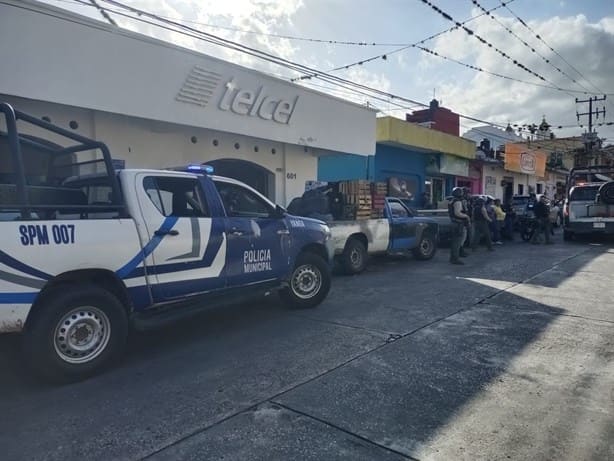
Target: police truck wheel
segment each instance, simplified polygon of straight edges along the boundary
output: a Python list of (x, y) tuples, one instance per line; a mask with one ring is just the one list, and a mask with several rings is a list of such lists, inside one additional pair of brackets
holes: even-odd
[(317, 255), (312, 253), (303, 253), (298, 257), (287, 287), (280, 292), (280, 296), (284, 302), (293, 307), (302, 308), (313, 308), (320, 304), (326, 297), (330, 289), (331, 283), (331, 275), (330, 270), (324, 259)]
[(423, 260), (428, 260), (433, 258), (436, 252), (437, 248), (437, 242), (433, 234), (429, 233), (423, 234), (420, 242), (418, 246), (412, 250), (412, 253), (416, 259)]
[(563, 238), (565, 241), (569, 241), (573, 240), (573, 233), (567, 230), (564, 230), (563, 233)]
[(347, 242), (342, 255), (342, 262), (345, 272), (349, 274), (359, 274), (366, 268), (368, 256), (367, 250), (364, 244), (356, 238), (351, 238)]
[(25, 356), (34, 373), (48, 380), (56, 382), (70, 382), (82, 380), (99, 372), (119, 357), (123, 351), (128, 331), (128, 322), (125, 309), (115, 296), (107, 291), (92, 285), (79, 286), (70, 286), (55, 289), (47, 293), (26, 327), (23, 346)]

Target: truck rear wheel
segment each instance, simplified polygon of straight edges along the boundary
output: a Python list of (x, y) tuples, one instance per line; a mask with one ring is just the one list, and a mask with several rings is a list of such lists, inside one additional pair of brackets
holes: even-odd
[(347, 242), (341, 257), (344, 271), (349, 274), (359, 274), (366, 268), (368, 256), (366, 247), (358, 238), (350, 238)]
[(123, 351), (128, 331), (128, 322), (125, 309), (115, 296), (105, 290), (92, 285), (57, 288), (44, 295), (42, 303), (27, 324), (23, 340), (24, 354), (33, 372), (45, 379), (56, 382), (70, 382), (82, 380), (99, 372), (121, 355)]
[(416, 259), (423, 260), (428, 260), (433, 258), (436, 252), (437, 248), (437, 242), (433, 234), (429, 233), (424, 233), (422, 237), (418, 246), (412, 250), (412, 253)]
[(283, 301), (294, 307), (303, 308), (313, 308), (320, 304), (326, 297), (330, 289), (331, 283), (331, 276), (330, 269), (322, 257), (312, 253), (304, 253), (299, 255), (289, 281), (289, 286), (280, 291), (280, 295)]

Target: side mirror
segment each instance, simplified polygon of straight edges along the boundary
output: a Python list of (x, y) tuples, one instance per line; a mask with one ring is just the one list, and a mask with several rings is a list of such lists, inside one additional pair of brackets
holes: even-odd
[(273, 212), (272, 213), (272, 217), (275, 218), (283, 218), (287, 213), (287, 212), (284, 208), (279, 205), (275, 205), (275, 208)]

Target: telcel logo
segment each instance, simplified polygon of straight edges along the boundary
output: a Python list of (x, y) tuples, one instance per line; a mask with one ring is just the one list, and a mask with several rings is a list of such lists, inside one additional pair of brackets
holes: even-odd
[(266, 94), (266, 90), (264, 86), (255, 91), (245, 90), (238, 87), (234, 78), (226, 83), (226, 89), (219, 103), (219, 109), (226, 111), (230, 110), (239, 115), (257, 116), (265, 120), (272, 120), (281, 124), (289, 124), (292, 115), (299, 97), (297, 96), (291, 101), (280, 99), (276, 99)]

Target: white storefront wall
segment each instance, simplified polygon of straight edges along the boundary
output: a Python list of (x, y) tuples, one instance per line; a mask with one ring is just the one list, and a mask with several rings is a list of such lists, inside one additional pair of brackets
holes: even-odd
[(326, 151), (370, 155), (375, 153), (375, 110), (327, 95), (218, 59), (30, 0), (8, 0), (0, 5), (0, 51), (3, 61), (0, 95), (23, 111), (51, 118), (52, 122), (66, 128), (72, 119), (79, 123), (78, 132), (107, 143), (115, 157), (126, 160), (126, 166), (155, 168), (216, 159), (239, 159), (255, 162), (275, 174), (275, 199), (282, 205), (303, 192), (305, 181), (317, 178), (317, 155)]
[(498, 165), (492, 165), (484, 164), (482, 172), (482, 190), (487, 194), (503, 200), (504, 196), (504, 187), (501, 185), (503, 180), (507, 178), (512, 178), (514, 186), (514, 195), (519, 195), (519, 185), (522, 185), (522, 195), (528, 195), (530, 191), (536, 192), (538, 183), (541, 183), (545, 188), (546, 182), (535, 176), (504, 170), (502, 166)]
[[(20, 110), (41, 117), (48, 117), (53, 123), (69, 130), (70, 121), (78, 122), (76, 133), (103, 141), (109, 148), (113, 158), (125, 161), (126, 168), (166, 168), (221, 159), (237, 159), (256, 163), (275, 174), (275, 198), (278, 204), (284, 205), (304, 191), (305, 181), (314, 179), (317, 175), (317, 150), (304, 146), (290, 145), (246, 136), (172, 124), (36, 101), (4, 95), (0, 95), (0, 100), (8, 102)], [(41, 135), (52, 141), (64, 143), (63, 139), (23, 124), (23, 132), (35, 135)]]

